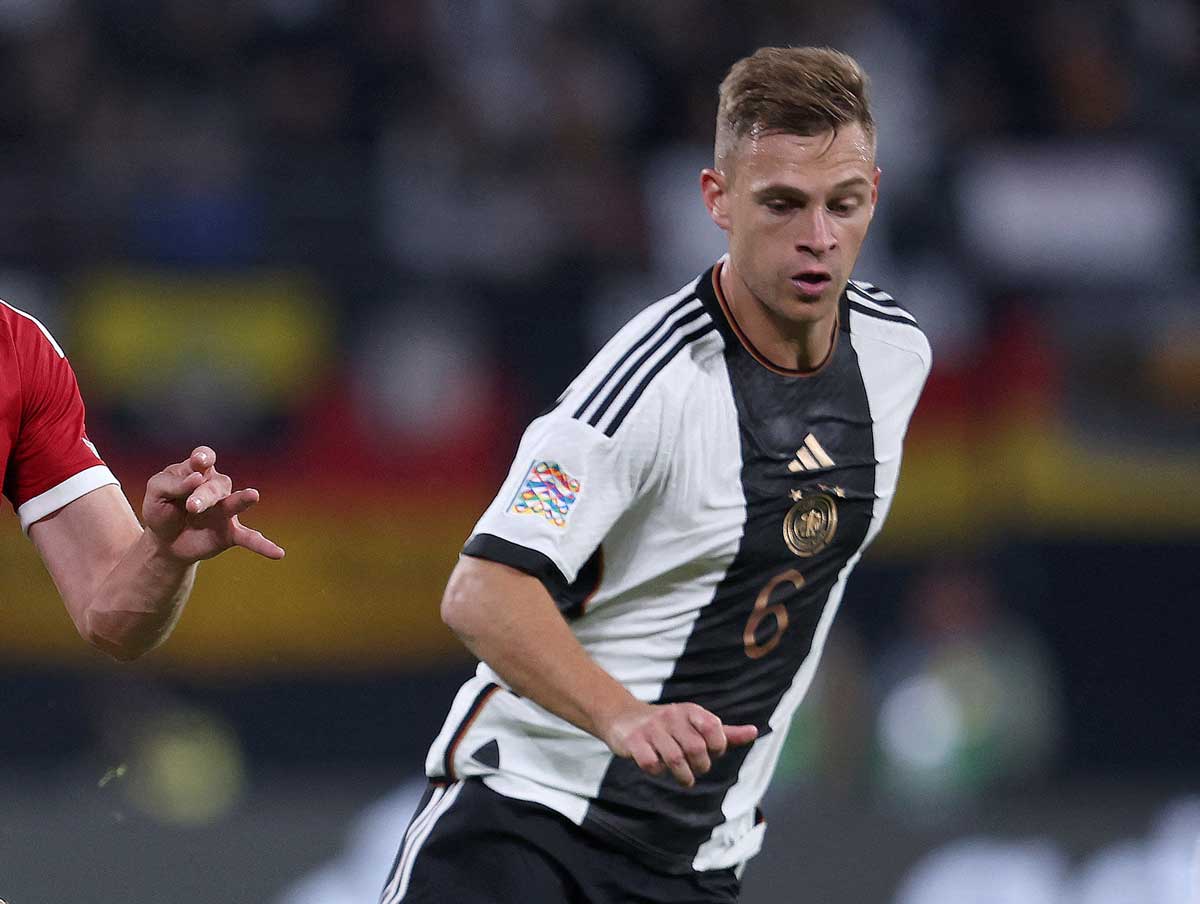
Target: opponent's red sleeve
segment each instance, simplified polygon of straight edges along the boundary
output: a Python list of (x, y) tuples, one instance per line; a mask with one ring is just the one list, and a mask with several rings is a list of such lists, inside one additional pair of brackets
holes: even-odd
[(58, 344), (36, 319), (0, 303), (0, 310), (10, 329), (21, 389), (21, 418), (4, 477), (4, 493), (17, 509), (23, 529), (98, 487), (118, 483), (86, 436), (84, 407), (73, 370)]

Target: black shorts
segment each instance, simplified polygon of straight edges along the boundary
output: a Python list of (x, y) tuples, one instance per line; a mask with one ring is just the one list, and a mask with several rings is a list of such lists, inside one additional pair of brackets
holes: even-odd
[(511, 799), (490, 790), (478, 779), (429, 786), (409, 825), (380, 900), (382, 904), (636, 904), (725, 904), (737, 901), (741, 885), (732, 868), (677, 876), (652, 870), (630, 854), (603, 843), (560, 814), (540, 804)]

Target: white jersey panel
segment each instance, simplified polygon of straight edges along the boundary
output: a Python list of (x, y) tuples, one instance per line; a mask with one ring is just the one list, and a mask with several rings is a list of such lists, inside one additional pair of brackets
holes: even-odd
[(924, 334), (915, 327), (863, 314), (850, 310), (851, 340), (859, 356), (860, 369), (871, 407), (876, 455), (879, 464), (876, 473), (876, 502), (873, 521), (866, 540), (868, 545), (881, 529), (892, 502), (899, 477), (903, 441), (910, 420), (931, 367), (932, 358), (929, 344)]

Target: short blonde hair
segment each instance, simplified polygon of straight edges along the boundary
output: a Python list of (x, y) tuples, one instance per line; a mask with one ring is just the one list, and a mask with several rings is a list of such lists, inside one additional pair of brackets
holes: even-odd
[(851, 56), (829, 48), (807, 47), (764, 47), (734, 64), (720, 85), (714, 154), (716, 168), (724, 170), (737, 143), (747, 136), (782, 133), (806, 136), (817, 135), (854, 122), (860, 125), (874, 148), (875, 130), (867, 93), (869, 79), (859, 64)]

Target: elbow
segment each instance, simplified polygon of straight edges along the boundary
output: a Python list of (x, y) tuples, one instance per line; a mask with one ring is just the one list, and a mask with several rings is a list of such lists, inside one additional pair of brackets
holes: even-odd
[(93, 633), (84, 635), (84, 639), (93, 647), (115, 660), (122, 663), (129, 663), (141, 657), (149, 648), (143, 645), (127, 642), (115, 641), (100, 634)]
[(84, 640), (90, 645), (118, 662), (129, 663), (141, 657), (156, 645), (132, 632), (113, 630), (114, 626), (106, 623), (104, 618), (89, 610), (79, 631)]
[(444, 624), (459, 637), (465, 640), (472, 633), (471, 629), (474, 622), (473, 609), (469, 598), (456, 587), (455, 583), (451, 582), (447, 587), (442, 599), (440, 607), (440, 616)]
[(463, 643), (470, 647), (473, 640), (487, 629), (485, 606), (481, 604), (485, 591), (484, 582), (480, 581), (472, 570), (460, 568), (453, 572), (444, 592), (440, 607), (440, 615), (443, 622)]

